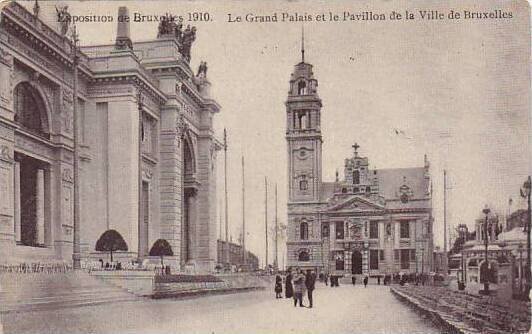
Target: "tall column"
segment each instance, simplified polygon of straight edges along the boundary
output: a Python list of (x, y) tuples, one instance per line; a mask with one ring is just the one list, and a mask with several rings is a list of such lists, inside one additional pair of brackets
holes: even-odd
[(21, 239), (21, 221), (20, 192), (20, 162), (15, 161), (14, 168), (14, 223), (15, 241), (20, 243)]
[(37, 169), (36, 186), (36, 216), (37, 244), (44, 245), (45, 240), (44, 237), (45, 233), (44, 228), (44, 221), (45, 223), (44, 214), (44, 169)]

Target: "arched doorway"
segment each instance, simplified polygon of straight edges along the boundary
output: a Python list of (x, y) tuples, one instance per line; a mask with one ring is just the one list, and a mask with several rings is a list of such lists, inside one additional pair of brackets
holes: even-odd
[(362, 255), (360, 251), (355, 250), (352, 254), (352, 274), (362, 274)]
[[(15, 115), (14, 120), (19, 127), (15, 133), (16, 137), (25, 139), (16, 142), (14, 150), (14, 189), (15, 215), (14, 220), (15, 240), (18, 245), (37, 247), (45, 247), (51, 245), (51, 217), (49, 209), (51, 205), (51, 190), (52, 184), (50, 176), (51, 167), (50, 163), (53, 159), (53, 152), (49, 145), (50, 130), (47, 107), (43, 98), (38, 89), (28, 82), (21, 82), (14, 87), (13, 94)], [(42, 148), (41, 152), (35, 150), (37, 146)], [(39, 136), (39, 140), (34, 138)]]
[(197, 193), (197, 187), (195, 175), (195, 163), (193, 146), (188, 137), (185, 137), (183, 141), (183, 152), (182, 171), (184, 187), (183, 188), (183, 203), (181, 237), (181, 264), (185, 265), (194, 258), (194, 247), (196, 227)]

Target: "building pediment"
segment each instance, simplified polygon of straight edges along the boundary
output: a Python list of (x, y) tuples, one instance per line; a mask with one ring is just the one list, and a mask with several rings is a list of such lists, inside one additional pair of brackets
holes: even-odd
[(353, 196), (343, 200), (337, 201), (332, 200), (327, 210), (329, 212), (368, 212), (385, 210), (385, 206), (381, 204), (374, 202), (369, 199), (359, 196)]

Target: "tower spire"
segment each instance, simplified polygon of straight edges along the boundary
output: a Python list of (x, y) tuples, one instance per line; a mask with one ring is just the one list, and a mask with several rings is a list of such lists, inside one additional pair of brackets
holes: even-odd
[(302, 61), (304, 64), (305, 60), (304, 55), (305, 51), (304, 46), (304, 26), (302, 26), (301, 44), (301, 49)]

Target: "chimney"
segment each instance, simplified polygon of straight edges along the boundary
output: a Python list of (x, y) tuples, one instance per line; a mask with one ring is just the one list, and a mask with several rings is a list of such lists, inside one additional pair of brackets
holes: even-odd
[(129, 19), (123, 19), (129, 16), (128, 8), (124, 6), (120, 6), (118, 10), (117, 37), (116, 35), (115, 48), (117, 50), (132, 50), (133, 46), (132, 47), (132, 42), (130, 38), (130, 32)]

